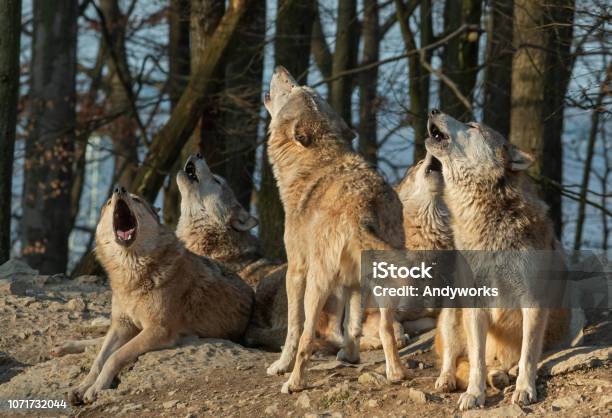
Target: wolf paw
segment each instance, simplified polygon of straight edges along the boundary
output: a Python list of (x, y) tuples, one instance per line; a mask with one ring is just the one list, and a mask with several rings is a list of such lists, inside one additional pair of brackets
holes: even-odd
[(92, 386), (88, 389), (87, 390), (83, 396), (83, 403), (88, 404), (90, 404), (96, 401), (98, 397), (99, 391), (95, 386)]
[(401, 364), (400, 366), (391, 368), (387, 367), (386, 372), (386, 376), (388, 381), (392, 383), (400, 382), (401, 381), (405, 379), (407, 375), (407, 373), (405, 369)]
[(83, 404), (83, 392), (81, 389), (77, 388), (70, 391), (66, 394), (66, 397), (68, 401), (71, 405), (77, 406)]
[(512, 399), (513, 404), (523, 405), (527, 405), (533, 403), (537, 401), (537, 393), (535, 387), (531, 387), (519, 388), (518, 385), (513, 394)]
[(459, 410), (463, 411), (479, 407), (484, 405), (485, 398), (485, 394), (484, 392), (477, 394), (473, 394), (468, 392), (464, 392), (460, 397), (458, 402)]
[(337, 354), (337, 360), (340, 361), (349, 363), (354, 364), (356, 364), (360, 362), (360, 355), (358, 351), (354, 350), (352, 353), (347, 350), (343, 348)]
[(456, 389), (456, 382), (455, 377), (451, 374), (444, 373), (440, 375), (437, 379), (435, 383), (435, 389), (439, 392), (447, 393), (452, 392)]
[(504, 370), (498, 369), (491, 369), (488, 373), (487, 377), (487, 381), (490, 386), (495, 389), (501, 391), (506, 387), (510, 385), (510, 379), (508, 375)]
[(285, 394), (289, 394), (300, 391), (304, 388), (302, 384), (299, 384), (293, 383), (291, 379), (288, 380), (288, 381), (284, 383), (281, 389), (281, 393)]
[(285, 363), (282, 359), (279, 359), (267, 368), (266, 373), (271, 376), (274, 376), (279, 375), (285, 373), (289, 371), (289, 367), (290, 365)]

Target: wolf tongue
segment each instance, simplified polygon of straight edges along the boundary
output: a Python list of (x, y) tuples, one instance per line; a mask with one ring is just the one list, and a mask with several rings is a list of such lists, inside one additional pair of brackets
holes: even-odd
[(134, 231), (134, 228), (131, 229), (127, 231), (117, 230), (117, 234), (119, 237), (121, 239), (125, 241), (130, 239)]

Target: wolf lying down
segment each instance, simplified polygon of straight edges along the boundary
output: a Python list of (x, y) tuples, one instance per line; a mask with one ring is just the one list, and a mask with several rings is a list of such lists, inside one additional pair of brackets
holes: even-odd
[(69, 400), (74, 404), (93, 402), (100, 391), (109, 387), (113, 379), (124, 366), (146, 352), (174, 345), (180, 335), (187, 334), (237, 340), (243, 335), (249, 321), (253, 300), (253, 290), (237, 276), (204, 257), (197, 256), (186, 249), (173, 232), (163, 225), (150, 205), (136, 195), (128, 194), (124, 188), (116, 188), (112, 196), (103, 207), (96, 231), (96, 254), (108, 275), (112, 290), (111, 326), (88, 375), (80, 385), (69, 393)]

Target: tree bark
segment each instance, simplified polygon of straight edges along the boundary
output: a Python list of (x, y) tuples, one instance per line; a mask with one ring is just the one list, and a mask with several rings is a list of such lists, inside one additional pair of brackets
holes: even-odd
[(225, 137), (224, 175), (240, 203), (249, 211), (253, 190), (253, 178), (255, 166), (255, 150), (257, 146), (258, 130), (260, 119), (264, 50), (265, 40), (266, 2), (261, 0), (251, 3), (242, 19), (226, 54), (225, 78), (223, 108), (223, 133)]
[(560, 235), (562, 224), (560, 193), (550, 182), (562, 183), (562, 150), (561, 137), (563, 126), (563, 103), (573, 63), (570, 57), (570, 49), (572, 36), (573, 4), (565, 0), (557, 0), (546, 4), (522, 0), (515, 0), (514, 15), (514, 42), (516, 51), (513, 59), (510, 138), (512, 142), (535, 157), (535, 163), (530, 170), (531, 175), (540, 180), (542, 196), (549, 206), (556, 233)]
[(71, 195), (73, 176), (72, 167), (74, 156), (75, 124), (75, 101), (76, 51), (78, 4), (77, 0), (60, 0), (53, 2), (38, 0), (33, 2), (33, 30), (30, 102), (30, 126), (26, 146), (21, 228), (22, 254), (29, 264), (44, 274), (65, 272), (68, 255), (68, 238), (72, 227), (70, 223)]
[(202, 53), (199, 62), (192, 70), (190, 81), (166, 124), (153, 139), (143, 163), (132, 183), (131, 190), (153, 203), (165, 178), (180, 155), (181, 150), (188, 140), (201, 116), (201, 109), (213, 86), (213, 78), (220, 65), (222, 57), (241, 18), (245, 11), (248, 2), (244, 0), (233, 0), (210, 39), (208, 46)]
[[(545, 102), (546, 110), (544, 116), (543, 156), (546, 156), (546, 163), (541, 165), (541, 173), (545, 178), (550, 179), (559, 184), (563, 183), (563, 152), (562, 139), (566, 93), (574, 62), (571, 50), (573, 38), (573, 28), (575, 4), (575, 0), (556, 0), (545, 2), (547, 9), (547, 28), (550, 33), (547, 57), (545, 87)], [(544, 200), (548, 203), (556, 234), (560, 237), (562, 230), (562, 197), (558, 189), (547, 182), (543, 182), (542, 189)]]
[(137, 113), (133, 102), (134, 96), (132, 89), (132, 79), (128, 65), (125, 44), (125, 38), (126, 18), (120, 10), (118, 0), (100, 0), (100, 9), (104, 17), (103, 24), (107, 32), (105, 38), (109, 52), (107, 56), (107, 62), (108, 74), (106, 78), (107, 97), (106, 104), (107, 114), (120, 114), (109, 126), (108, 131), (113, 144), (114, 162), (113, 178), (117, 184), (128, 184), (130, 179), (134, 177), (138, 167)]
[[(332, 74), (332, 65), (333, 57), (325, 37), (325, 34), (322, 27), (318, 1), (315, 1), (315, 15), (313, 23), (313, 29), (311, 43), (311, 52), (316, 64), (324, 79), (330, 78)], [(328, 96), (331, 90), (331, 84), (327, 82)]]
[[(356, 53), (358, 45), (358, 22), (356, 12), (356, 0), (338, 0), (338, 10), (336, 39), (332, 63), (332, 77), (337, 74), (355, 67), (356, 59)], [(350, 127), (352, 124), (352, 115), (351, 108), (353, 84), (353, 76), (344, 76), (335, 79), (331, 83), (330, 104), (340, 115)]]
[(493, 0), (491, 4), (491, 14), (489, 18), (487, 32), (488, 32), (487, 63), (485, 74), (483, 122), (500, 133), (506, 138), (509, 138), (510, 125), (512, 63), (513, 52), (512, 48), (513, 28), (513, 0)]
[[(470, 31), (450, 40), (444, 49), (442, 60), (442, 71), (450, 80), (456, 84), (461, 94), (467, 98), (470, 103), (472, 102), (478, 67), (478, 46), (479, 34), (475, 31)], [(482, 6), (482, 0), (466, 0), (462, 1), (452, 0), (446, 0), (444, 10), (444, 32), (448, 33), (457, 29), (464, 24), (479, 26)], [(466, 108), (452, 90), (446, 84), (440, 83), (440, 106), (443, 111), (461, 120), (466, 120), (472, 118), (470, 110)]]
[[(275, 45), (275, 61), (277, 65), (283, 65), (302, 83), (306, 83), (310, 56), (310, 46), (315, 6), (315, 0), (279, 0), (277, 14)], [(265, 146), (262, 155), (262, 166), (261, 183), (257, 201), (257, 206), (260, 223), (260, 240), (265, 253), (270, 257), (285, 258), (284, 241), (284, 213), (277, 186), (271, 168)]]
[[(374, 165), (377, 165), (377, 114), (379, 103), (377, 91), (378, 71), (378, 67), (376, 66), (360, 74), (359, 81), (360, 94), (359, 109), (359, 152), (364, 156), (366, 160)], [(365, 65), (377, 62), (379, 59), (379, 21), (377, 0), (364, 0), (364, 16), (362, 26), (363, 52), (361, 65)]]
[[(422, 159), (425, 155), (425, 139), (427, 135), (427, 117), (429, 110), (430, 73), (421, 64), (420, 55), (414, 53), (408, 57), (410, 104), (410, 121), (414, 134), (414, 162)], [(417, 49), (416, 39), (409, 25), (409, 19), (419, 2), (412, 2), (409, 7), (405, 7), (402, 0), (396, 0), (396, 13), (405, 46), (406, 51), (411, 51)], [(420, 48), (433, 43), (432, 13), (431, 0), (421, 0), (420, 5)], [(425, 54), (425, 61), (431, 64), (432, 51), (428, 50)]]
[(0, 107), (0, 265), (9, 259), (11, 247), (11, 212), (14, 148), (16, 132), (18, 98), (19, 94), (19, 61), (21, 26), (21, 0), (0, 0), (0, 48), (0, 103), (3, 103)]
[[(169, 12), (169, 42), (168, 47), (169, 69), (168, 81), (171, 104), (171, 109), (174, 110), (189, 80), (190, 68), (190, 0), (171, 0)], [(164, 188), (163, 199), (163, 215), (164, 223), (173, 229), (177, 224), (180, 216), (180, 195), (176, 181), (176, 174), (183, 163), (183, 158), (179, 158), (175, 163)]]

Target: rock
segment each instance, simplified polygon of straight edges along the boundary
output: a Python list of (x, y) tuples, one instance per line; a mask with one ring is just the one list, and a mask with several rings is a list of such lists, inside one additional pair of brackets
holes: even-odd
[(80, 312), (81, 312), (85, 311), (87, 306), (86, 305), (85, 301), (81, 298), (75, 298), (70, 300), (66, 303), (65, 308), (71, 311)]
[(17, 280), (10, 278), (0, 278), (0, 295), (9, 296), (7, 295), (21, 296), (25, 295), (28, 287), (27, 283), (24, 281)]
[(32, 268), (26, 263), (20, 260), (14, 259), (10, 259), (10, 260), (1, 265), (0, 266), (0, 279), (13, 278), (20, 276), (27, 276), (32, 277), (38, 275), (38, 271)]
[(110, 318), (104, 317), (97, 317), (92, 320), (90, 324), (92, 328), (103, 327), (105, 327), (103, 328), (109, 327), (111, 322)]
[(54, 301), (50, 303), (48, 307), (49, 311), (54, 312), (58, 312), (65, 309), (65, 305), (57, 301)]
[(601, 408), (608, 409), (612, 409), (612, 395), (605, 395), (600, 398), (599, 407)]
[(93, 275), (83, 275), (75, 278), (74, 281), (79, 284), (101, 284), (103, 280), (101, 277)]
[(366, 372), (361, 374), (358, 379), (358, 383), (368, 386), (380, 387), (385, 386), (387, 382), (386, 378), (382, 375), (378, 373), (372, 372)]
[(575, 407), (579, 403), (583, 402), (583, 396), (579, 394), (574, 394), (569, 396), (568, 396), (557, 399), (552, 402), (553, 411), (557, 411), (563, 409), (567, 409)]
[(463, 413), (462, 418), (487, 418), (492, 417), (509, 418), (522, 417), (526, 415), (522, 408), (514, 403), (510, 405), (505, 405), (497, 408), (481, 410), (477, 409), (467, 411)]
[(370, 408), (378, 408), (379, 406), (378, 401), (374, 399), (370, 399), (367, 403), (367, 406)]
[(302, 393), (298, 398), (295, 404), (298, 408), (306, 409), (310, 408), (311, 404), (309, 396), (305, 393)]
[(267, 415), (271, 415), (275, 416), (279, 414), (278, 403), (273, 403), (273, 404), (267, 407), (264, 412)]
[(167, 401), (162, 404), (163, 408), (166, 409), (170, 409), (175, 407), (180, 402), (177, 400), (170, 400), (172, 401)]
[(612, 360), (612, 347), (606, 347), (588, 346), (586, 347), (577, 347), (564, 350), (555, 353), (540, 362), (539, 367), (541, 375), (552, 376), (559, 375), (582, 369), (597, 367)]
[(408, 394), (409, 398), (414, 402), (419, 404), (423, 404), (427, 403), (428, 399), (428, 397), (426, 393), (420, 390), (412, 388), (410, 388)]
[(143, 405), (141, 404), (127, 403), (129, 404), (125, 404), (122, 410), (122, 413), (125, 413), (133, 411), (141, 410), (143, 407)]

